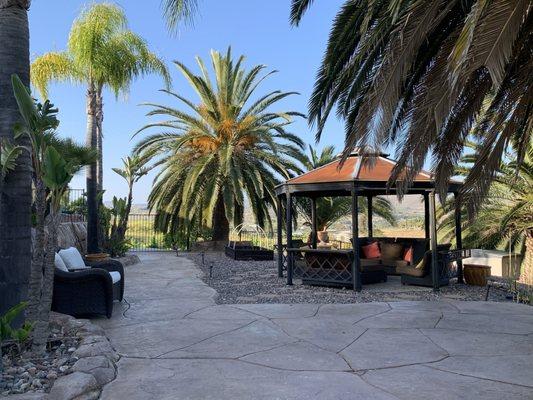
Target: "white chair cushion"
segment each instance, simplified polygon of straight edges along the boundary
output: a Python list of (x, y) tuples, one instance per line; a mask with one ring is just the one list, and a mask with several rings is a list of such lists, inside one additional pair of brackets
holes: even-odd
[(112, 280), (113, 285), (121, 280), (121, 277), (120, 272), (116, 271), (111, 271), (110, 273)]
[(78, 250), (74, 247), (69, 247), (71, 248), (60, 250), (59, 254), (69, 270), (74, 270), (90, 268), (86, 266), (81, 255)]
[(65, 263), (61, 257), (58, 253), (55, 253), (55, 257), (54, 262), (55, 268), (65, 272), (68, 272), (68, 269)]

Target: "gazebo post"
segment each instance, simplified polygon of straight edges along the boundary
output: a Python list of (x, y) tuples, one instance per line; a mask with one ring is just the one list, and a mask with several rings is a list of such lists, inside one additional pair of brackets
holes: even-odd
[(287, 246), (287, 285), (291, 285), (293, 284), (292, 280), (293, 276), (293, 257), (291, 252), (288, 250), (292, 248), (292, 206), (293, 202), (291, 193), (287, 190), (286, 197), (286, 224)]
[(437, 242), (436, 219), (436, 211), (435, 192), (436, 191), (432, 190), (429, 195), (429, 211), (430, 233), (430, 246), (432, 258), (431, 260), (432, 264), (432, 275), (433, 291), (440, 291), (439, 272), (437, 249)]
[(368, 237), (373, 237), (373, 196), (368, 194), (367, 199), (367, 225)]
[[(455, 225), (456, 247), (458, 250), (462, 249), (462, 234), (461, 211), (461, 195), (454, 191), (455, 205)], [(463, 269), (462, 260), (460, 257), (457, 261), (457, 275), (458, 283), (464, 283), (463, 276)]]
[(311, 241), (311, 247), (314, 249), (318, 248), (317, 247), (317, 225), (316, 204), (316, 199), (313, 195), (310, 200), (311, 200), (311, 220), (312, 224)]
[(429, 204), (429, 196), (427, 192), (424, 192), (423, 196), (424, 202), (424, 220), (425, 238), (426, 240), (430, 238), (430, 233)]
[(352, 242), (353, 252), (352, 273), (352, 277), (353, 289), (357, 292), (361, 291), (360, 259), (359, 254), (358, 214), (358, 196), (354, 185), (351, 192), (352, 205), (351, 209), (352, 213)]
[(282, 207), (281, 196), (277, 196), (277, 247), (278, 255), (277, 253), (278, 259), (278, 277), (283, 277), (283, 248), (282, 243), (283, 239), (282, 234), (282, 226), (283, 222), (282, 213)]

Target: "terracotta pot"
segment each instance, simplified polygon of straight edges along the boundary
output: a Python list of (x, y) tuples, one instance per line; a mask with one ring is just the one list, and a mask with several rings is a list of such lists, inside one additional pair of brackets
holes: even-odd
[(317, 233), (317, 237), (318, 239), (321, 243), (325, 243), (329, 242), (329, 238), (328, 231), (324, 231), (326, 230), (322, 231), (318, 231)]
[(103, 261), (109, 258), (109, 254), (107, 253), (95, 253), (93, 254), (88, 254), (84, 257), (89, 261), (96, 262)]
[(487, 286), (487, 279), (490, 275), (491, 268), (490, 266), (465, 264), (463, 267), (463, 275), (466, 283), (470, 285), (479, 286)]

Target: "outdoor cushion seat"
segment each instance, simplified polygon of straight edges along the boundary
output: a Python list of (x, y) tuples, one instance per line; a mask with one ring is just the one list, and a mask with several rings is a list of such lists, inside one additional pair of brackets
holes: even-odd
[(404, 261), (405, 265), (401, 265), (397, 266), (397, 272), (400, 274), (404, 274), (410, 276), (418, 277), (422, 277), (426, 274), (424, 268), (416, 268), (416, 266), (406, 265), (408, 264)]
[(108, 273), (110, 274), (112, 279), (112, 283), (114, 284), (120, 281), (121, 279), (121, 277), (120, 272), (116, 271), (112, 271)]
[(411, 265), (406, 261), (404, 260), (396, 260), (394, 264), (396, 268), (397, 273), (401, 273), (400, 270), (401, 268), (406, 267)]
[(74, 316), (106, 315), (109, 319), (112, 315), (114, 300), (122, 301), (124, 292), (124, 267), (118, 260), (106, 260), (98, 262), (93, 262), (82, 258), (84, 264), (82, 269), (80, 264), (77, 269), (64, 271), (58, 262), (54, 272), (54, 284), (52, 304), (52, 310), (58, 312)]
[[(433, 285), (432, 271), (433, 267), (432, 262), (432, 250), (426, 251), (422, 260), (415, 266), (400, 267), (401, 279), (402, 284), (406, 284), (430, 287)], [(438, 263), (438, 277), (440, 286), (446, 285), (450, 282), (448, 276), (442, 268), (449, 268), (443, 264), (442, 261)], [(437, 257), (441, 259), (441, 253), (449, 251), (451, 244), (439, 244), (437, 247)]]

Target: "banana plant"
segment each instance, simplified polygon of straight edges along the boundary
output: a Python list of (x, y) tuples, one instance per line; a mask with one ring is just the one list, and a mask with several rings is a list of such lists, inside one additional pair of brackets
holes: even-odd
[[(17, 75), (12, 75), (13, 92), (19, 109), (21, 120), (15, 127), (15, 133), (17, 137), (26, 136), (29, 143), (28, 150), (31, 156), (33, 171), (33, 181), (35, 189), (36, 229), (34, 248), (31, 267), (29, 289), (29, 299), (26, 316), (34, 325), (33, 339), (34, 351), (39, 354), (45, 351), (48, 334), (48, 324), (51, 305), (53, 286), (55, 248), (57, 243), (57, 233), (61, 200), (73, 175), (79, 168), (81, 163), (87, 162), (92, 157), (87, 157), (82, 161), (79, 155), (68, 158), (68, 154), (71, 149), (76, 153), (81, 147), (75, 146), (69, 141), (62, 141), (69, 145), (63, 148), (61, 155), (55, 146), (62, 146), (61, 140), (56, 137), (56, 132), (59, 122), (56, 116), (58, 111), (51, 102), (37, 103), (31, 96), (29, 89), (25, 87)], [(45, 225), (48, 231), (45, 236)], [(47, 207), (48, 213), (45, 219)]]
[(4, 181), (6, 177), (9, 172), (15, 169), (17, 159), (23, 151), (25, 147), (18, 145), (16, 145), (4, 138), (0, 140), (0, 181)]

